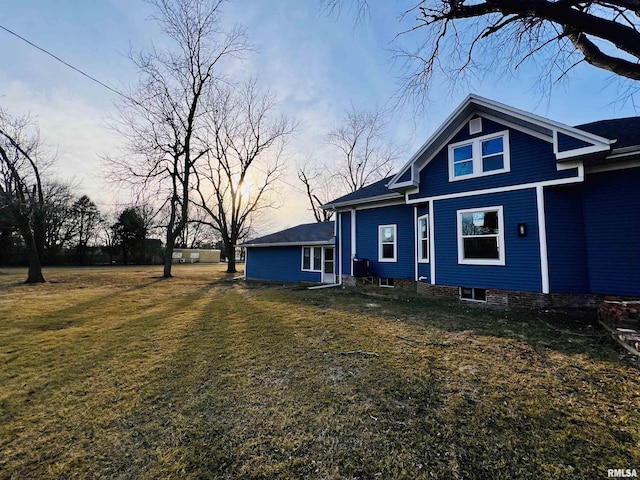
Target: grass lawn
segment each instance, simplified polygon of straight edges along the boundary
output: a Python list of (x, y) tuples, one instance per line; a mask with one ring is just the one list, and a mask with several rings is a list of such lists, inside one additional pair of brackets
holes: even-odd
[(528, 479), (605, 479), (609, 468), (640, 468), (640, 369), (587, 320), (549, 314), (486, 311), (472, 304), (430, 299), (394, 289), (331, 289), (308, 291), (302, 287), (235, 282), (219, 266), (179, 265), (170, 280), (161, 280), (161, 267), (45, 269), (46, 285), (23, 285), (25, 270), (0, 269), (0, 478), (161, 478)]

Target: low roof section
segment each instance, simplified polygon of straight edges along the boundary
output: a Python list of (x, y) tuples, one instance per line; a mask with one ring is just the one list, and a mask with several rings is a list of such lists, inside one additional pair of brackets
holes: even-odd
[(292, 246), (317, 245), (331, 245), (335, 244), (334, 221), (328, 221), (326, 222), (304, 224), (289, 228), (278, 232), (245, 242), (239, 246), (248, 248), (259, 247)]
[(403, 197), (404, 196), (400, 193), (392, 191), (387, 188), (388, 183), (395, 177), (393, 175), (366, 186), (354, 192), (352, 192), (336, 199), (322, 206), (323, 209), (330, 209), (339, 208), (342, 206), (349, 206), (360, 203), (368, 203), (375, 200), (378, 201), (394, 199)]

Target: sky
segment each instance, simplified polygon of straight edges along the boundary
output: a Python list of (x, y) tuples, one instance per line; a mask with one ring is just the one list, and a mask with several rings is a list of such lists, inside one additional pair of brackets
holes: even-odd
[[(255, 76), (261, 86), (270, 88), (278, 97), (280, 111), (299, 124), (294, 137), (289, 141), (287, 173), (278, 186), (280, 208), (271, 212), (261, 234), (314, 220), (296, 174), (296, 159), (311, 158), (321, 162), (335, 154), (326, 143), (326, 136), (352, 105), (357, 109), (394, 106), (402, 69), (391, 53), (395, 36), (408, 25), (412, 18), (399, 18), (408, 2), (375, 2), (368, 18), (357, 22), (351, 12), (344, 11), (339, 15), (324, 15), (317, 2), (293, 0), (244, 0), (226, 3), (222, 20), (228, 28), (237, 23), (244, 26), (257, 51), (235, 67), (240, 75)], [(130, 200), (124, 191), (116, 192), (108, 184), (103, 157), (116, 154), (124, 141), (106, 125), (109, 118), (116, 115), (114, 105), (117, 95), (1, 29), (0, 32), (0, 106), (16, 117), (28, 113), (38, 121), (43, 138), (57, 154), (56, 174), (78, 184), (78, 192), (89, 195), (103, 212), (119, 208)], [(137, 82), (137, 73), (126, 53), (168, 44), (151, 16), (154, 10), (145, 0), (4, 0), (0, 6), (0, 24), (117, 90)], [(510, 76), (489, 72), (450, 91), (447, 78), (436, 78), (427, 108), (417, 113), (410, 105), (395, 107), (386, 132), (390, 142), (403, 145), (406, 153), (397, 166), (402, 166), (470, 92), (573, 126), (601, 119), (639, 115), (630, 101), (622, 102), (620, 89), (607, 73), (588, 66), (579, 66), (563, 81), (544, 93), (538, 88), (536, 65), (529, 65)], [(401, 37), (407, 46), (418, 38)]]

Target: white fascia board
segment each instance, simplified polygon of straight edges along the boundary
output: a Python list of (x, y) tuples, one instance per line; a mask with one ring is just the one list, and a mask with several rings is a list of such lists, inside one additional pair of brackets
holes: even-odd
[(332, 203), (321, 206), (322, 210), (331, 209), (350, 208), (356, 205), (359, 205), (396, 199), (402, 199), (403, 195), (397, 192), (393, 192), (388, 194), (365, 198), (356, 200), (337, 203)]
[(336, 241), (332, 240), (325, 241), (320, 241), (298, 242), (276, 242), (272, 243), (252, 244), (245, 244), (239, 245), (240, 247), (249, 248), (277, 247), (284, 246), (319, 246), (334, 245)]

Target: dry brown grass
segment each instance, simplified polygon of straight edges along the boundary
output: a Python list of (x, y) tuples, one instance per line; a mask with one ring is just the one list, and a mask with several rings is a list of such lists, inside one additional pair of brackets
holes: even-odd
[(431, 300), (403, 292), (376, 289), (308, 291), (298, 287), (235, 282), (217, 266), (177, 266), (174, 279), (161, 280), (159, 268), (146, 267), (46, 270), (47, 285), (20, 285), (25, 272), (0, 269), (0, 478), (509, 478), (607, 478), (607, 468), (640, 468), (640, 374), (634, 363), (627, 359), (594, 327), (559, 316), (493, 312), (462, 304)]

